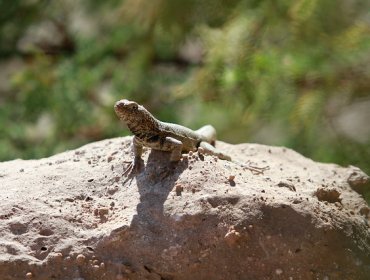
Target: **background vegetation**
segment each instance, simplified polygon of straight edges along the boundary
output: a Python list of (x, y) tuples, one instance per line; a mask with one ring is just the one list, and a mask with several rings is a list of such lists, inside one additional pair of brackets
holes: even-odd
[(207, 123), (213, 124), (219, 130), (219, 138), (232, 143), (253, 142), (288, 146), (315, 160), (358, 166), (370, 175), (370, 1), (354, 0), (227, 0), (154, 0), (58, 1), (36, 0), (0, 1), (0, 145), (0, 160), (19, 158), (40, 158), (96, 140), (128, 134), (118, 122), (112, 108), (115, 101), (122, 98), (133, 99), (143, 104), (159, 118), (183, 124), (194, 128)]

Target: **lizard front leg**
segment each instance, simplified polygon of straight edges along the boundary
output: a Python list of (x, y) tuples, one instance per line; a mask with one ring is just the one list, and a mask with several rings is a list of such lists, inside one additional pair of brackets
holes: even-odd
[(134, 154), (135, 158), (135, 160), (140, 159), (141, 159), (141, 158), (143, 151), (143, 146), (139, 140), (135, 135), (132, 141), (132, 150)]
[(129, 166), (126, 169), (123, 174), (126, 175), (126, 174), (139, 171), (142, 165), (143, 161), (141, 158), (141, 156), (143, 152), (143, 146), (136, 136), (135, 136), (132, 141), (132, 150), (134, 154), (134, 160), (130, 162)]

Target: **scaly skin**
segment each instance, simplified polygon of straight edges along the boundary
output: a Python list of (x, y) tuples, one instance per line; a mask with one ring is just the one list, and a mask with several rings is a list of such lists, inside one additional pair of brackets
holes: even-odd
[[(159, 121), (149, 112), (142, 106), (133, 101), (123, 99), (116, 102), (114, 108), (117, 115), (122, 121), (126, 123), (131, 132), (134, 134), (133, 143), (133, 150), (135, 157), (133, 161), (124, 173), (137, 170), (143, 162), (141, 158), (143, 146), (146, 146), (156, 150), (171, 152), (170, 161), (175, 162), (180, 161), (182, 152), (194, 151), (199, 148), (202, 148), (203, 153), (214, 155), (221, 159), (231, 161), (230, 157), (215, 149), (216, 132), (213, 126), (207, 125), (195, 131), (183, 126)], [(259, 167), (248, 164), (232, 161), (246, 169), (250, 170), (254, 174), (263, 174), (264, 171), (269, 169), (269, 167)]]
[(114, 108), (117, 115), (122, 121), (126, 123), (131, 132), (135, 135), (133, 139), (133, 149), (136, 161), (141, 160), (142, 150), (143, 146), (149, 147), (156, 150), (166, 151), (171, 152), (170, 162), (180, 161), (182, 152), (195, 151), (198, 147), (202, 147), (207, 153), (213, 154), (224, 160), (231, 160), (230, 157), (216, 150), (214, 146), (216, 139), (216, 130), (210, 125), (205, 126), (196, 131), (180, 125), (169, 123), (159, 121), (149, 112), (142, 106), (133, 101), (124, 99), (116, 102)]

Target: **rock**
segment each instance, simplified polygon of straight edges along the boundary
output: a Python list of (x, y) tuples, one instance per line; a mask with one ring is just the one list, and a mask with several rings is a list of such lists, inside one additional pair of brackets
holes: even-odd
[(239, 232), (235, 230), (234, 226), (231, 226), (226, 234), (224, 238), (225, 238), (226, 243), (231, 246), (235, 245), (241, 237), (240, 233)]
[[(129, 150), (131, 138), (125, 137), (92, 143), (75, 150), (38, 160), (16, 160), (0, 163), (0, 237), (0, 274), (2, 280), (19, 279), (151, 279), (367, 279), (370, 274), (370, 246), (369, 209), (363, 197), (350, 186), (362, 186), (368, 176), (355, 167), (344, 168), (333, 164), (316, 163), (289, 149), (253, 144), (230, 145), (218, 141), (218, 148), (231, 155), (237, 163), (220, 160), (208, 155), (197, 161), (198, 154), (194, 154), (174, 165), (169, 164), (169, 153), (146, 151), (144, 155), (145, 166), (135, 177), (127, 178), (122, 174), (131, 160)], [(257, 167), (268, 167), (260, 175), (247, 168), (242, 163)], [(116, 155), (114, 160), (106, 160), (112, 154)]]
[(80, 255), (77, 255), (76, 259), (76, 263), (79, 265), (81, 265), (85, 262), (86, 258), (83, 254), (78, 254)]
[(316, 192), (315, 191), (315, 196), (317, 197), (319, 201), (326, 201), (330, 203), (341, 202), (340, 196), (340, 192), (339, 191), (335, 189), (331, 189), (327, 187), (323, 187), (325, 188), (318, 188)]
[(355, 166), (350, 166), (349, 170), (349, 174), (347, 180), (348, 184), (356, 191), (361, 194), (364, 194), (366, 191), (370, 186), (370, 177), (358, 168), (354, 167)]

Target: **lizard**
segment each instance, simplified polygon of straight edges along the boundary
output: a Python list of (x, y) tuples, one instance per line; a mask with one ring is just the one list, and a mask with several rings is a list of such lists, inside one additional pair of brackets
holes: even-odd
[[(156, 150), (171, 152), (170, 158), (170, 162), (178, 162), (182, 157), (182, 152), (186, 153), (191, 151), (195, 151), (200, 148), (204, 153), (216, 156), (222, 160), (232, 161), (231, 157), (219, 151), (215, 148), (216, 136), (216, 129), (211, 125), (206, 125), (197, 130), (193, 130), (184, 126), (172, 123), (164, 122), (157, 119), (147, 110), (141, 105), (133, 101), (123, 99), (116, 102), (114, 106), (115, 112), (119, 119), (125, 123), (134, 135), (132, 142), (132, 147), (134, 155), (134, 160), (126, 171), (135, 169), (140, 164), (144, 146)], [(252, 167), (257, 170), (257, 167)]]

